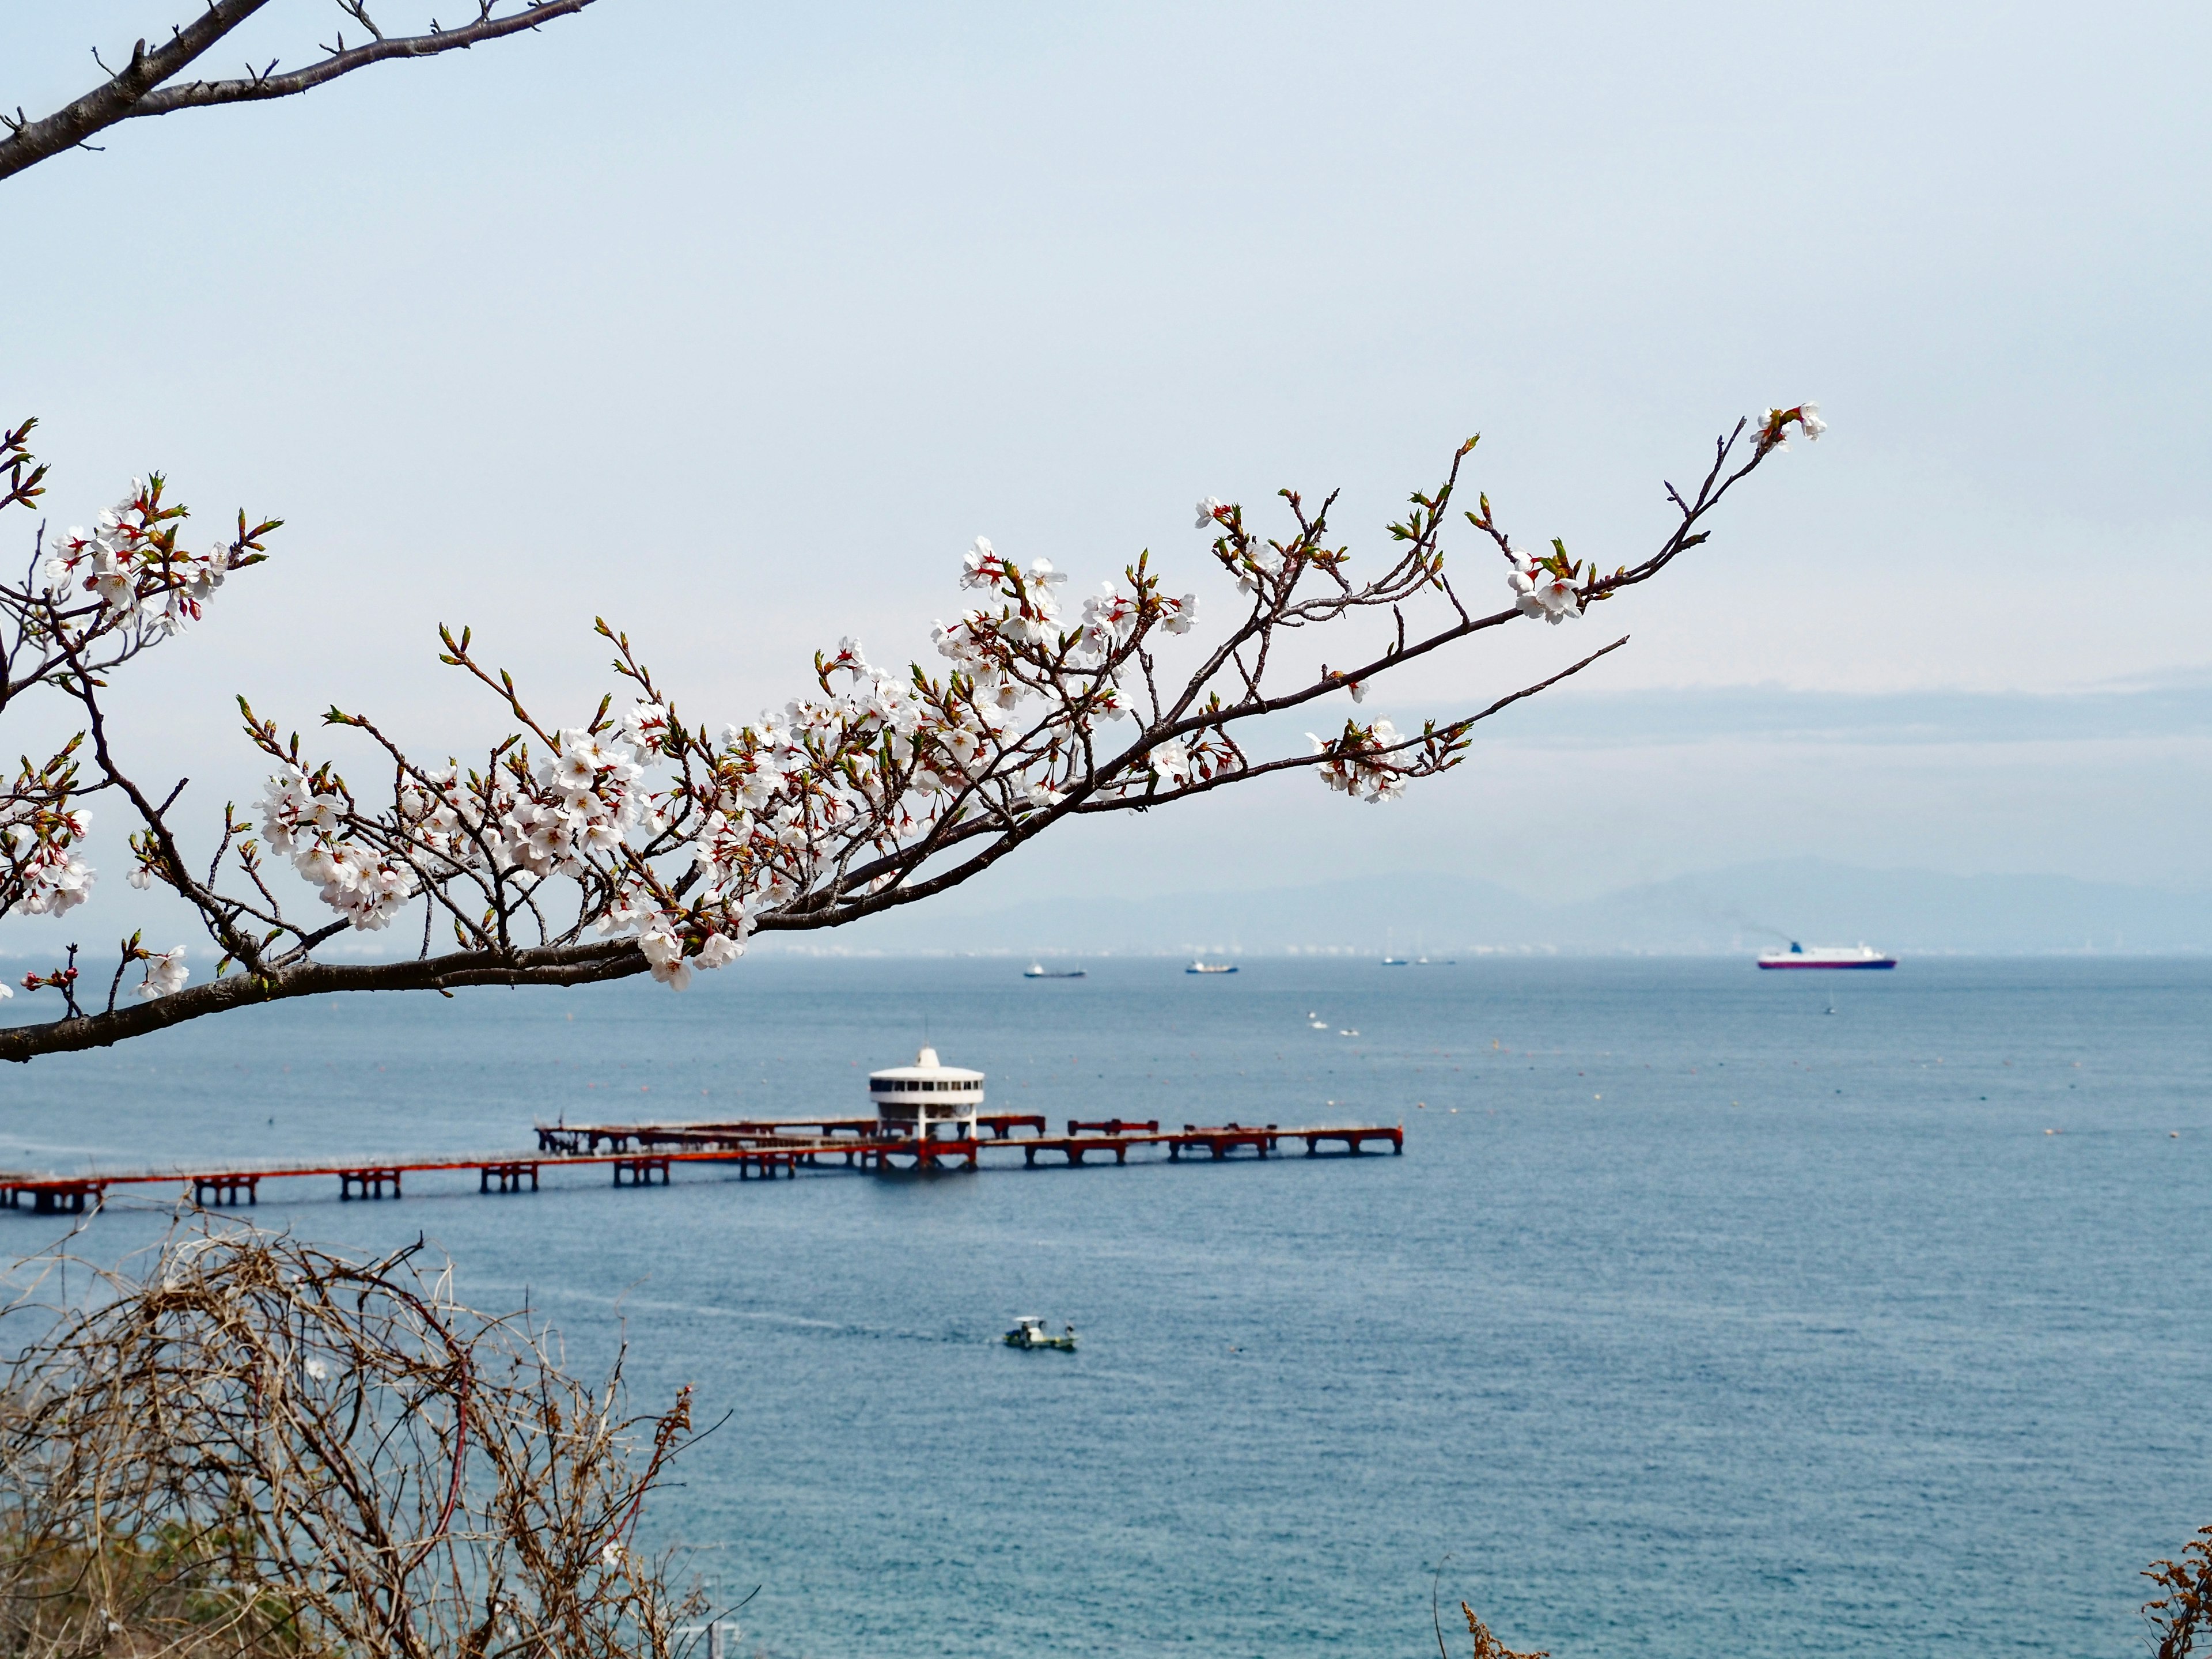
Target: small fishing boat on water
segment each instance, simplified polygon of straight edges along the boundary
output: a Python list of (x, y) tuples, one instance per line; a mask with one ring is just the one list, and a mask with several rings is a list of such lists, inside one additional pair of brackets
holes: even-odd
[(1024, 977), (1033, 979), (1071, 979), (1085, 977), (1088, 971), (1079, 968), (1069, 969), (1048, 969), (1040, 963), (1034, 963), (1024, 970)]
[(1077, 1334), (1072, 1323), (1066, 1326), (1063, 1334), (1056, 1336), (1048, 1332), (1042, 1319), (1036, 1316), (1018, 1317), (1015, 1326), (1004, 1334), (1002, 1340), (1006, 1346), (1024, 1350), (1048, 1349), (1073, 1352), (1078, 1345)]
[(1204, 975), (1232, 974), (1238, 972), (1237, 963), (1209, 963), (1200, 959), (1194, 960), (1184, 971), (1188, 974)]

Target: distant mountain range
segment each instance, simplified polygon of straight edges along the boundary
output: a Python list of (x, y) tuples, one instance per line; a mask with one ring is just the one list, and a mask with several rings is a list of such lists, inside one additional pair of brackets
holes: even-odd
[(2212, 951), (2212, 893), (2174, 891), (2050, 876), (1957, 876), (1917, 870), (1870, 870), (1808, 858), (1749, 864), (1626, 888), (1591, 900), (1551, 905), (1487, 881), (1442, 872), (1278, 889), (994, 903), (989, 891), (963, 891), (804, 941), (763, 939), (765, 948), (889, 954), (1149, 955), (1200, 952), (1412, 954), (1549, 951), (1566, 953), (1713, 954), (1768, 949), (1789, 938), (1818, 944), (1870, 944), (1894, 952), (1987, 954), (2075, 952), (2162, 953)]

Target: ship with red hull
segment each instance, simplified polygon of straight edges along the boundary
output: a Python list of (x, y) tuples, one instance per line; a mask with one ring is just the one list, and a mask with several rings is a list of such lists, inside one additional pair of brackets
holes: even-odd
[(1892, 969), (1897, 966), (1897, 959), (1863, 945), (1850, 947), (1826, 946), (1806, 947), (1793, 940), (1787, 951), (1765, 951), (1756, 960), (1760, 969)]

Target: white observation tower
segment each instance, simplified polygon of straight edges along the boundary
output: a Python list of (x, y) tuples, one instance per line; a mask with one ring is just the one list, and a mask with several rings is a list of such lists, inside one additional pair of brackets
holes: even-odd
[[(972, 1142), (976, 1139), (976, 1115), (984, 1100), (984, 1073), (943, 1066), (934, 1048), (923, 1047), (913, 1064), (873, 1072), (869, 1076), (869, 1088), (880, 1124), (890, 1136), (917, 1140), (945, 1138)], [(951, 1137), (939, 1137), (938, 1130), (951, 1127)]]

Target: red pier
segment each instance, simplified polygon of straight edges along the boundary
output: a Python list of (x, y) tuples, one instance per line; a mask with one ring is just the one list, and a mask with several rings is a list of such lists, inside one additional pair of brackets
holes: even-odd
[(479, 1175), (479, 1193), (538, 1192), (543, 1169), (598, 1166), (611, 1168), (614, 1186), (666, 1185), (675, 1163), (737, 1164), (741, 1176), (794, 1174), (797, 1162), (821, 1151), (849, 1152), (823, 1139), (781, 1146), (548, 1157), (512, 1152), (463, 1158), (437, 1157), (368, 1164), (268, 1162), (212, 1169), (185, 1167), (58, 1174), (0, 1173), (0, 1207), (32, 1209), (36, 1214), (80, 1213), (97, 1206), (111, 1187), (189, 1187), (193, 1202), (203, 1208), (258, 1203), (260, 1184), (266, 1180), (337, 1177), (340, 1200), (401, 1198), (405, 1175), (473, 1170)]
[[(536, 1132), (540, 1152), (570, 1155), (591, 1155), (603, 1144), (611, 1152), (670, 1146), (690, 1150), (750, 1147), (798, 1136), (807, 1140), (836, 1139), (873, 1140), (880, 1138), (884, 1125), (878, 1118), (860, 1117), (623, 1124), (537, 1125)], [(986, 1114), (976, 1118), (977, 1127), (993, 1139), (1011, 1139), (1018, 1129), (1042, 1136), (1048, 1124), (1042, 1115)]]
[(1035, 1167), (1041, 1153), (1079, 1167), (1096, 1153), (1127, 1164), (1133, 1152), (1165, 1149), (1167, 1162), (1204, 1154), (1218, 1162), (1243, 1151), (1261, 1158), (1279, 1153), (1283, 1142), (1303, 1142), (1309, 1158), (1332, 1146), (1356, 1156), (1375, 1144), (1403, 1153), (1403, 1126), (1184, 1126), (1164, 1132), (1157, 1121), (1069, 1120), (1065, 1135), (1050, 1136), (1042, 1115), (980, 1115), (973, 1139), (916, 1139), (888, 1136), (877, 1119), (759, 1120), (705, 1123), (537, 1125), (538, 1151), (362, 1162), (276, 1161), (55, 1174), (0, 1172), (0, 1206), (53, 1215), (97, 1210), (112, 1188), (173, 1187), (201, 1208), (257, 1204), (264, 1181), (337, 1177), (341, 1200), (400, 1199), (404, 1176), (476, 1171), (479, 1194), (538, 1192), (543, 1170), (607, 1167), (615, 1187), (666, 1186), (678, 1164), (734, 1166), (739, 1179), (795, 1178), (801, 1169), (843, 1168), (883, 1174), (981, 1167), (984, 1153), (1020, 1150), (1023, 1167)]
[(602, 1144), (612, 1148), (672, 1146), (763, 1157), (793, 1145), (793, 1132), (811, 1132), (815, 1144), (793, 1150), (793, 1156), (813, 1166), (826, 1152), (840, 1154), (845, 1165), (879, 1171), (946, 1167), (980, 1168), (982, 1152), (1019, 1148), (1025, 1167), (1035, 1167), (1041, 1154), (1057, 1156), (1077, 1166), (1095, 1152), (1125, 1164), (1133, 1148), (1164, 1148), (1170, 1162), (1204, 1153), (1218, 1160), (1245, 1150), (1262, 1158), (1279, 1153), (1283, 1141), (1304, 1142), (1306, 1156), (1317, 1156), (1326, 1145), (1358, 1156), (1372, 1143), (1403, 1153), (1403, 1126), (1300, 1127), (1184, 1124), (1179, 1131), (1163, 1131), (1159, 1120), (1067, 1120), (1066, 1135), (1049, 1136), (1042, 1115), (979, 1115), (976, 1138), (915, 1140), (886, 1136), (878, 1119), (775, 1120), (726, 1122), (538, 1125), (540, 1149), (574, 1155), (587, 1153)]

